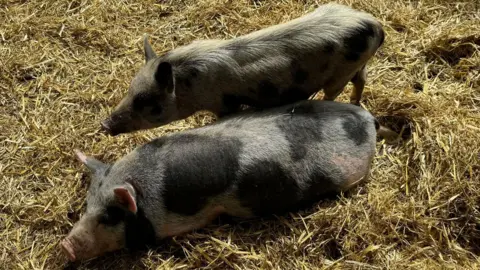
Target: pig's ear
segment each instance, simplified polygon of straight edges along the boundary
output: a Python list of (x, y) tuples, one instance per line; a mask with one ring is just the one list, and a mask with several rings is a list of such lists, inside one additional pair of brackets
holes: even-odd
[(87, 156), (79, 150), (77, 149), (74, 150), (74, 151), (79, 161), (80, 161), (88, 168), (94, 173), (106, 167), (107, 165), (96, 159), (92, 157)]
[(135, 199), (132, 195), (128, 188), (124, 187), (118, 187), (114, 188), (114, 193), (118, 201), (130, 211), (135, 214), (137, 213), (137, 207)]
[(160, 89), (167, 91), (167, 93), (172, 93), (174, 89), (172, 65), (168, 62), (161, 62), (158, 66), (156, 71), (155, 74), (155, 79)]
[(144, 45), (145, 61), (147, 62), (152, 59), (156, 57), (158, 57), (157, 56), (150, 44), (148, 40), (148, 35), (145, 34), (143, 38), (144, 40)]

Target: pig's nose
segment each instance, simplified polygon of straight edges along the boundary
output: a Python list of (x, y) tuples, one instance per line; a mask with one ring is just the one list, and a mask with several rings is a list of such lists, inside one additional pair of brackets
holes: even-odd
[(61, 243), (61, 246), (64, 253), (66, 254), (70, 261), (72, 261), (72, 262), (76, 260), (76, 258), (72, 244), (68, 239), (64, 239)]
[(101, 122), (101, 131), (106, 133), (109, 134), (111, 133), (111, 129), (108, 123), (108, 120), (105, 120)]

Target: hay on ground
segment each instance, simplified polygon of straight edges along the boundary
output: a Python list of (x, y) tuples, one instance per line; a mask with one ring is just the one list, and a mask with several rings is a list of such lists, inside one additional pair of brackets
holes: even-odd
[[(474, 0), (451, 1), (445, 0), (405, 1), (391, 0), (343, 0), (339, 2), (373, 13), (385, 25), (386, 42), (368, 66), (369, 73), (363, 106), (396, 130), (403, 129), (408, 140), (402, 145), (393, 147), (379, 142), (369, 182), (338, 199), (325, 201), (307, 211), (276, 218), (236, 224), (220, 223), (170, 240), (159, 249), (133, 254), (120, 252), (78, 265), (82, 269), (138, 268), (177, 269), (211, 268), (226, 269), (430, 269), (454, 268), (478, 269), (480, 249), (480, 56), (479, 47), (480, 3)], [(104, 1), (0, 0), (0, 264), (6, 269), (55, 269), (68, 266), (58, 247), (58, 242), (70, 229), (81, 213), (89, 178), (85, 170), (74, 158), (72, 149), (77, 148), (110, 163), (149, 139), (165, 134), (203, 125), (212, 121), (211, 114), (203, 113), (161, 128), (113, 138), (98, 134), (99, 123), (123, 96), (134, 73), (143, 62), (142, 35), (149, 32), (154, 48), (160, 53), (197, 39), (234, 37), (300, 16), (326, 1), (301, 0), (270, 1), (250, 0)], [(351, 85), (337, 101), (346, 102)]]

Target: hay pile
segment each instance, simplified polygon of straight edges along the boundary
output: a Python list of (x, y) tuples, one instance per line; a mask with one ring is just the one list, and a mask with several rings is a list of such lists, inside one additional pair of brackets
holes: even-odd
[[(344, 0), (340, 2), (372, 13), (384, 23), (387, 35), (385, 44), (370, 64), (364, 103), (366, 108), (409, 138), (404, 145), (393, 147), (380, 143), (369, 182), (337, 200), (324, 201), (308, 211), (271, 219), (236, 224), (222, 223), (168, 241), (164, 246), (146, 253), (130, 254), (120, 252), (78, 265), (82, 268), (125, 268), (190, 269), (200, 267), (223, 269), (309, 269), (322, 268), (345, 269), (427, 269), (456, 268), (479, 269), (480, 243), (480, 2), (473, 0), (454, 1), (444, 0), (407, 1), (389, 0)], [(78, 148), (105, 161), (113, 161), (147, 140), (163, 134), (203, 125), (211, 121), (213, 117), (205, 112), (163, 128), (112, 138), (97, 133), (99, 123), (124, 94), (135, 72), (143, 62), (141, 39), (143, 33), (149, 33), (154, 47), (159, 53), (200, 38), (229, 38), (297, 17), (325, 1), (297, 0), (273, 1), (235, 0), (104, 1), (0, 0), (0, 264), (6, 269), (52, 269), (68, 266), (58, 247), (58, 242), (70, 229), (81, 213), (89, 178), (85, 170), (73, 156), (72, 148)], [(351, 85), (337, 101), (346, 102)]]

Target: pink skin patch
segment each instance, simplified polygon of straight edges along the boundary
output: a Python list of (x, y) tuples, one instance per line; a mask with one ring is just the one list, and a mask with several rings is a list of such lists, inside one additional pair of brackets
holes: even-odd
[(339, 167), (345, 177), (346, 182), (341, 184), (341, 186), (347, 189), (355, 185), (363, 180), (368, 172), (368, 168), (369, 168), (368, 164), (365, 164), (365, 160), (369, 158), (365, 156), (365, 159), (362, 159), (350, 156), (340, 155), (334, 155), (332, 158), (332, 162)]

